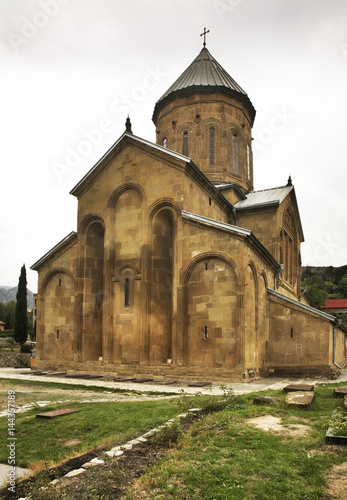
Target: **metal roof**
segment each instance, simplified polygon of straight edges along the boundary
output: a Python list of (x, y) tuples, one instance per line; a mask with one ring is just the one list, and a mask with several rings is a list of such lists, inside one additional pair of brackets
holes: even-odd
[(160, 108), (168, 101), (169, 101), (176, 95), (205, 91), (224, 91), (244, 101), (250, 112), (253, 121), (255, 116), (255, 110), (245, 91), (240, 86), (225, 70), (210, 53), (207, 48), (204, 47), (193, 61), (187, 68), (162, 96), (156, 103), (153, 115), (153, 121), (156, 122)]
[(206, 48), (203, 48), (194, 60), (180, 76), (162, 96), (159, 101), (163, 99), (172, 92), (185, 88), (193, 86), (218, 86), (227, 87), (237, 92), (247, 95), (246, 93), (215, 59)]
[(234, 206), (238, 209), (252, 208), (270, 205), (279, 205), (294, 188), (291, 184), (290, 186), (286, 186), (251, 192), (246, 195), (246, 199), (240, 201)]

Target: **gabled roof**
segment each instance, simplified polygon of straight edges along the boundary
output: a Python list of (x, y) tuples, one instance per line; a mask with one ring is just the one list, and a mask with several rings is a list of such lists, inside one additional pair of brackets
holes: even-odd
[(247, 194), (245, 199), (239, 202), (234, 206), (239, 210), (264, 206), (275, 205), (280, 205), (287, 196), (295, 187), (291, 185), (292, 186), (287, 186), (279, 187), (257, 191), (254, 191)]
[(235, 204), (236, 211), (251, 209), (259, 209), (269, 207), (274, 207), (279, 206), (290, 193), (292, 193), (293, 198), (298, 217), (300, 237), (302, 242), (304, 241), (304, 237), (299, 210), (295, 193), (294, 186), (290, 183), (285, 186), (250, 192), (246, 195), (246, 199), (242, 200)]
[(186, 211), (182, 211), (182, 216), (183, 220), (200, 225), (207, 227), (211, 227), (215, 229), (219, 229), (226, 232), (240, 235), (245, 237), (256, 246), (259, 251), (268, 259), (275, 268), (281, 269), (281, 266), (261, 242), (254, 235), (250, 230), (237, 226), (236, 226), (206, 217), (196, 214), (191, 213)]
[(123, 134), (93, 167), (89, 171), (69, 193), (77, 197), (81, 195), (91, 182), (100, 175), (108, 161), (116, 156), (118, 152), (127, 144), (131, 144), (139, 147), (146, 148), (152, 154), (157, 152), (158, 154), (165, 155), (168, 159), (181, 161), (190, 166), (188, 171), (190, 171), (210, 195), (229, 211), (233, 210), (233, 205), (226, 199), (206, 176), (194, 163), (190, 158), (181, 154), (164, 147), (141, 138), (129, 132), (124, 132)]
[(156, 123), (159, 111), (164, 105), (177, 95), (182, 95), (191, 93), (209, 91), (207, 92), (218, 91), (222, 91), (232, 95), (243, 101), (247, 107), (254, 122), (255, 110), (246, 93), (237, 83), (225, 70), (210, 53), (205, 47), (204, 47), (193, 61), (180, 76), (161, 97), (156, 103), (153, 115), (153, 121)]

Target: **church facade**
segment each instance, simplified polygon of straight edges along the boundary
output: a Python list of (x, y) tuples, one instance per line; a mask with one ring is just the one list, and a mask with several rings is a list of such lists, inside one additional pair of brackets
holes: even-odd
[(331, 316), (310, 307), (301, 295), (301, 267), (300, 246), (304, 239), (294, 187), (290, 178), (283, 186), (255, 192), (253, 184), (252, 128), (256, 112), (248, 96), (204, 46), (200, 53), (155, 105), (153, 119), (156, 129), (156, 142), (152, 143), (134, 135), (128, 118), (125, 132), (70, 192), (79, 199), (77, 232), (72, 232), (31, 267), (38, 271), (36, 368), (94, 371), (114, 374), (218, 380), (248, 379), (275, 373), (332, 375), (346, 364), (346, 334)]

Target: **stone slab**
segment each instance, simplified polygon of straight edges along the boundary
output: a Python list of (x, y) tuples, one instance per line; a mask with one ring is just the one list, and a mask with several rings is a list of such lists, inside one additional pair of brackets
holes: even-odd
[(292, 391), (287, 394), (287, 395), (285, 399), (285, 403), (289, 406), (294, 406), (307, 407), (311, 405), (315, 398), (315, 396), (314, 392), (308, 391)]
[[(334, 435), (331, 429), (331, 427), (330, 426), (326, 434), (326, 442), (329, 444), (336, 444), (347, 445), (347, 436), (342, 436)], [(335, 412), (333, 412), (332, 418), (333, 420), (335, 416)]]
[(61, 409), (59, 410), (55, 410), (43, 413), (37, 414), (36, 413), (36, 418), (41, 418), (50, 419), (62, 416), (81, 411), (80, 409)]
[(345, 397), (343, 396), (347, 395), (347, 386), (342, 386), (340, 387), (335, 387), (334, 390), (334, 395), (337, 397)]
[(73, 378), (90, 379), (91, 377), (91, 375), (89, 374), (83, 374), (77, 373), (79, 374), (67, 374), (66, 373), (65, 378)]
[(197, 382), (189, 382), (188, 385), (190, 387), (204, 387), (208, 385), (211, 385), (211, 382), (195, 381)]
[(71, 471), (64, 476), (65, 477), (74, 477), (81, 474), (86, 472), (86, 469), (82, 468), (80, 468)]
[(304, 391), (314, 391), (314, 384), (289, 384), (289, 385), (283, 388), (283, 389), (285, 392)]
[(113, 379), (114, 381), (121, 382), (127, 382), (136, 381), (136, 377), (117, 377)]
[(153, 378), (137, 378), (133, 381), (136, 383), (140, 383), (153, 382)]

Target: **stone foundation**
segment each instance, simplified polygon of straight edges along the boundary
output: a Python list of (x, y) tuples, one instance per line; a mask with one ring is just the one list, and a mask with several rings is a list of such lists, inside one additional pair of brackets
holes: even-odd
[(30, 360), (31, 356), (30, 353), (26, 353), (6, 352), (0, 352), (0, 367), (15, 367), (19, 365), (23, 366), (24, 368), (24, 365), (28, 367), (30, 366)]

